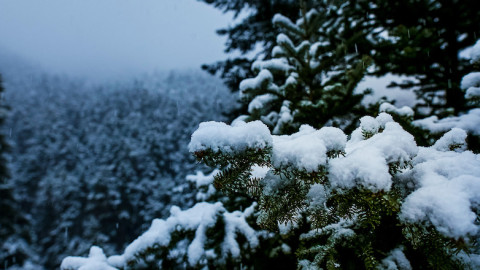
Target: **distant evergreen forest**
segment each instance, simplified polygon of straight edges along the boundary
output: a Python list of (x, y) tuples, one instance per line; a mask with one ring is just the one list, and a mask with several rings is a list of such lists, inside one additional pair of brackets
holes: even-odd
[(122, 84), (96, 85), (62, 76), (13, 74), (4, 78), (5, 93), (4, 99), (10, 109), (2, 130), (11, 149), (7, 156), (11, 178), (9, 182), (13, 186), (18, 208), (27, 221), (22, 227), (26, 241), (12, 245), (16, 252), (25, 254), (32, 265), (40, 264), (49, 269), (58, 268), (61, 261), (67, 255), (84, 254), (92, 244), (105, 246), (110, 252), (119, 252), (149, 226), (152, 218), (165, 216), (172, 204), (184, 207), (190, 206), (189, 196), (182, 191), (185, 175), (200, 167), (186, 148), (191, 135), (200, 122), (208, 120), (226, 120), (223, 114), (235, 106), (233, 95), (225, 88), (220, 80), (199, 71), (171, 72), (148, 75)]

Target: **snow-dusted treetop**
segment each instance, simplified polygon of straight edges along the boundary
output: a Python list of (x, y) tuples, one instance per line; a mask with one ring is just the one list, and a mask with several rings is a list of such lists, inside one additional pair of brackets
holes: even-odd
[(313, 9), (307, 12), (295, 22), (280, 14), (274, 16), (272, 22), (279, 30), (274, 47), (271, 52), (271, 59), (257, 59), (250, 67), (257, 76), (245, 79), (239, 84), (240, 98), (247, 102), (249, 115), (241, 117), (250, 120), (260, 120), (268, 126), (274, 134), (290, 134), (295, 131), (304, 123), (314, 127), (320, 127), (329, 121), (336, 121), (347, 122), (350, 118), (352, 110), (362, 107), (360, 102), (365, 94), (360, 91), (354, 91), (356, 86), (362, 78), (366, 68), (369, 64), (369, 58), (357, 53), (347, 52), (347, 47), (354, 46), (340, 37), (347, 35), (346, 26), (351, 23), (339, 19), (335, 14), (344, 8), (332, 2), (315, 5), (319, 10)]

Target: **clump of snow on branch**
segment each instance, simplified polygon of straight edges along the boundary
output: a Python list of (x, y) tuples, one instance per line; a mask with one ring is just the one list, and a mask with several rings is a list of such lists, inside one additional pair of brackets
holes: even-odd
[[(349, 189), (360, 186), (375, 192), (381, 190), (390, 190), (392, 183), (392, 177), (389, 172), (389, 165), (393, 164), (397, 164), (402, 167), (406, 166), (418, 151), (416, 144), (412, 135), (402, 129), (401, 126), (394, 122), (386, 123), (384, 131), (377, 134), (366, 140), (348, 142), (346, 150), (346, 156), (331, 160), (329, 169), (330, 175), (330, 180), (334, 188)], [(368, 126), (370, 132), (374, 126), (377, 130), (380, 125), (376, 119), (370, 118)]]
[(465, 98), (471, 100), (476, 100), (480, 99), (480, 72), (472, 72), (463, 77), (461, 84), (461, 88), (465, 90)]
[[(107, 259), (99, 247), (93, 247), (88, 258), (74, 257), (68, 257), (63, 260), (62, 269), (67, 270), (75, 270), (100, 269), (113, 270), (118, 268), (122, 268), (130, 261), (135, 260), (136, 256), (150, 248), (155, 247), (169, 247), (172, 240), (172, 233), (176, 231), (193, 231), (195, 235), (192, 241), (185, 245), (176, 245), (186, 250), (170, 250), (170, 255), (181, 254), (187, 254), (188, 260), (188, 264), (192, 267), (204, 264), (207, 258), (215, 258), (215, 260), (225, 260), (230, 256), (237, 259), (240, 255), (240, 246), (237, 240), (237, 235), (242, 235), (249, 247), (255, 249), (259, 243), (259, 233), (249, 226), (245, 219), (253, 214), (255, 204), (243, 211), (228, 212), (220, 202), (214, 203), (200, 202), (193, 207), (183, 211), (179, 208), (175, 206), (171, 208), (171, 215), (167, 220), (159, 219), (155, 219), (150, 228), (133, 242), (127, 246), (123, 254), (112, 256)], [(225, 234), (219, 255), (213, 250), (206, 250), (205, 243), (208, 238), (207, 233), (207, 229), (214, 226), (218, 218), (222, 218), (225, 225)], [(204, 179), (196, 179), (204, 185)]]
[(255, 61), (252, 65), (252, 70), (257, 71), (263, 70), (267, 70), (285, 73), (286, 73), (294, 68), (288, 63), (289, 62), (285, 59), (279, 58), (274, 58), (272, 59)]
[(471, 72), (463, 77), (461, 83), (461, 88), (463, 89), (467, 89), (471, 87), (480, 87), (480, 72)]
[(433, 116), (418, 120), (413, 121), (412, 124), (416, 126), (430, 131), (434, 133), (439, 133), (446, 132), (454, 128), (460, 128), (466, 131), (475, 135), (480, 135), (480, 109), (473, 109), (465, 114), (458, 116), (447, 117), (440, 120), (437, 116)]
[(465, 141), (467, 137), (467, 133), (463, 130), (458, 128), (453, 128), (453, 129), (442, 136), (432, 147), (437, 150), (440, 151), (450, 151), (454, 150), (459, 151), (466, 150), (467, 146)]
[(102, 249), (96, 246), (92, 246), (90, 249), (89, 255), (87, 258), (79, 257), (68, 257), (64, 259), (60, 267), (61, 269), (66, 270), (117, 270), (113, 267), (107, 262), (107, 258), (104, 253)]
[(398, 108), (395, 106), (391, 104), (386, 102), (381, 104), (379, 110), (381, 112), (394, 113), (403, 116), (409, 117), (413, 117), (414, 116), (414, 112), (411, 108), (407, 106), (403, 106), (402, 108)]
[(363, 133), (368, 134), (375, 134), (379, 131), (380, 125), (378, 121), (372, 117), (370, 116), (365, 116), (360, 119), (360, 127)]
[(285, 100), (283, 103), (279, 113), (277, 123), (273, 131), (273, 134), (280, 134), (283, 128), (287, 125), (293, 122), (293, 118), (292, 113), (289, 107), (290, 103), (289, 101)]
[(207, 175), (200, 171), (197, 171), (195, 175), (188, 175), (186, 176), (186, 180), (195, 184), (195, 187), (199, 190), (196, 194), (196, 200), (199, 201), (205, 201), (215, 194), (216, 190), (214, 186), (213, 187), (214, 176), (221, 172), (217, 169), (214, 170), (214, 171)]
[[(438, 134), (444, 133), (449, 131), (454, 128), (464, 129), (465, 131), (474, 135), (480, 135), (480, 109), (476, 108), (478, 109), (473, 109), (465, 113), (458, 116), (452, 116), (440, 119), (436, 115), (425, 118), (412, 121), (413, 125), (422, 129), (427, 130), (433, 133)], [(405, 113), (412, 110), (405, 106), (400, 109), (391, 104), (387, 103), (383, 103), (380, 107), (380, 112), (384, 111), (406, 116), (410, 116), (410, 113)], [(479, 79), (478, 83), (480, 83), (480, 77)], [(413, 117), (413, 110), (411, 115)], [(469, 85), (468, 83), (465, 85)]]
[(470, 58), (472, 63), (479, 63), (480, 61), (480, 40), (478, 40), (475, 45), (471, 48), (470, 53)]
[(465, 98), (468, 99), (472, 100), (479, 99), (480, 97), (480, 87), (471, 87), (466, 90)]
[(273, 152), (272, 159), (273, 165), (277, 167), (286, 166), (290, 166), (310, 172), (318, 170), (319, 167), (326, 164), (327, 156), (327, 152), (330, 150), (343, 151), (346, 144), (346, 135), (338, 128), (327, 127), (317, 130), (307, 125), (303, 125), (297, 133), (290, 135), (276, 136), (272, 136), (273, 140)]
[(248, 91), (250, 91), (261, 88), (270, 89), (268, 90), (276, 91), (278, 87), (273, 83), (273, 76), (270, 71), (264, 69), (259, 72), (259, 73), (255, 78), (251, 78), (243, 80), (240, 84), (239, 87), (241, 98), (245, 95), (247, 95)]
[(409, 173), (415, 175), (418, 182), (418, 188), (406, 198), (401, 211), (401, 217), (405, 222), (418, 223), (426, 221), (433, 225), (440, 232), (446, 236), (456, 238), (471, 236), (479, 233), (479, 226), (475, 219), (479, 218), (475, 212), (480, 200), (480, 156), (468, 151), (463, 152), (443, 151), (439, 151), (432, 147), (430, 148), (420, 148), (419, 154), (413, 161), (414, 169)]
[[(465, 99), (475, 102), (480, 102), (480, 72), (471, 72), (463, 77), (461, 83), (461, 87), (465, 92)], [(471, 63), (474, 64), (480, 65), (480, 40), (478, 40), (474, 46), (470, 50), (470, 55)]]
[(268, 93), (269, 94), (265, 94), (257, 96), (249, 103), (248, 108), (248, 112), (251, 114), (255, 112), (257, 110), (259, 110), (266, 106), (266, 104), (277, 98), (273, 95)]
[(203, 151), (208, 149), (216, 152), (220, 151), (225, 152), (235, 152), (244, 150), (248, 148), (258, 148), (262, 149), (272, 145), (272, 139), (268, 127), (260, 121), (256, 121), (247, 123), (239, 121), (235, 125), (231, 126), (220, 122), (207, 122), (201, 123), (198, 129), (192, 134), (192, 138), (189, 147), (190, 152), (194, 152)]
[(410, 263), (406, 257), (403, 251), (403, 247), (400, 247), (393, 249), (388, 255), (381, 263), (382, 263), (381, 267), (382, 269), (391, 270), (411, 270), (412, 268)]
[(207, 186), (213, 183), (213, 177), (220, 172), (218, 171), (220, 170), (214, 170), (213, 172), (207, 175), (200, 171), (197, 171), (195, 175), (187, 175), (186, 180), (191, 182), (195, 183), (196, 187), (198, 188), (203, 186)]
[(265, 178), (265, 177), (270, 169), (266, 166), (253, 166), (251, 169), (251, 177), (254, 178), (261, 179)]
[[(472, 101), (476, 102), (480, 101), (480, 72), (471, 72), (463, 77), (461, 83), (461, 87), (465, 92), (465, 98)], [(471, 62), (474, 64), (480, 64), (480, 39), (472, 48), (470, 54)]]
[[(277, 136), (272, 134), (267, 140), (272, 142), (272, 149), (271, 158), (272, 166), (279, 168), (284, 167), (289, 167), (308, 172), (318, 171), (320, 167), (327, 165), (328, 153), (336, 152), (341, 153), (346, 151), (346, 155), (329, 161), (329, 176), (333, 187), (349, 189), (359, 185), (373, 191), (384, 190), (389, 190), (392, 183), (392, 178), (389, 172), (389, 166), (395, 164), (401, 167), (405, 167), (417, 153), (418, 149), (412, 135), (405, 131), (386, 114), (380, 114), (377, 118), (369, 117), (362, 117), (360, 128), (354, 132), (358, 136), (353, 136), (347, 145), (347, 137), (339, 128), (327, 127), (317, 130), (307, 125), (303, 125), (297, 133), (290, 135)], [(207, 133), (216, 134), (229, 133), (232, 128), (223, 124), (221, 129), (212, 125), (209, 131), (202, 130)], [(200, 145), (215, 145), (217, 140), (213, 137), (202, 137), (203, 141), (195, 142)], [(234, 149), (237, 145), (245, 145), (244, 137), (238, 137), (239, 141), (231, 142)], [(247, 124), (236, 128), (243, 128), (237, 133), (245, 133), (249, 128)], [(373, 135), (366, 141), (363, 135), (359, 135), (362, 131)], [(384, 129), (380, 134), (379, 129)]]

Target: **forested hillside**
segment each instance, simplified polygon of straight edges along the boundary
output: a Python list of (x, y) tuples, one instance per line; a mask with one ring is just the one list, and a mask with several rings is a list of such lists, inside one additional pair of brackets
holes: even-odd
[(14, 76), (5, 78), (5, 100), (11, 109), (1, 130), (12, 147), (8, 156), (11, 175), (10, 184), (15, 187), (15, 196), (30, 224), (25, 229), (31, 233), (31, 248), (37, 251), (38, 257), (30, 259), (50, 269), (57, 268), (63, 257), (73, 254), (83, 254), (93, 244), (103, 245), (110, 252), (118, 252), (146, 228), (154, 217), (166, 216), (171, 204), (188, 207), (192, 202), (178, 189), (187, 174), (199, 167), (186, 149), (191, 134), (199, 122), (211, 119), (226, 119), (221, 115), (234, 107), (233, 98), (218, 79), (195, 71), (146, 75), (140, 79), (119, 84), (94, 85), (66, 77), (36, 74), (29, 77)]

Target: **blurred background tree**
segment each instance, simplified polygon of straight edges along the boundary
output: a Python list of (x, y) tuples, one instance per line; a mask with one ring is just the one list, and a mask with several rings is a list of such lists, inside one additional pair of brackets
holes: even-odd
[[(355, 40), (346, 50), (357, 50), (362, 54), (369, 55), (373, 60), (375, 68), (369, 71), (370, 75), (381, 76), (388, 74), (407, 75), (410, 79), (400, 82), (392, 82), (391, 86), (397, 86), (415, 91), (421, 102), (416, 107), (417, 117), (436, 114), (444, 116), (459, 113), (469, 108), (465, 101), (459, 84), (462, 77), (471, 70), (469, 63), (459, 55), (461, 51), (473, 45), (480, 33), (480, 9), (473, 8), (477, 4), (475, 0), (458, 1), (454, 0), (431, 0), (387, 1), (345, 0), (329, 1), (325, 0), (309, 1), (226, 1), (203, 0), (225, 12), (233, 12), (238, 16), (246, 16), (232, 26), (218, 30), (218, 34), (227, 36), (226, 51), (231, 52), (237, 50), (243, 55), (249, 52), (258, 52), (253, 58), (238, 57), (203, 66), (204, 69), (212, 73), (219, 73), (231, 90), (236, 91), (241, 80), (253, 76), (250, 66), (255, 59), (265, 59), (270, 57), (278, 31), (271, 21), (275, 13), (280, 13), (294, 21), (301, 17), (300, 8), (301, 2), (306, 9), (333, 4), (344, 7), (346, 11), (341, 15), (344, 20), (354, 21), (352, 29), (368, 32), (368, 39)], [(354, 39), (358, 32), (351, 31), (349, 37)]]

